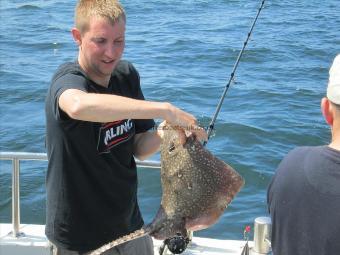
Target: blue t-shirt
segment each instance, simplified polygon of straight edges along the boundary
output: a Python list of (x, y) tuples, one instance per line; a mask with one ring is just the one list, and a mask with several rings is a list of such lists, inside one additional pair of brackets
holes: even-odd
[(78, 89), (89, 93), (112, 94), (143, 100), (138, 73), (128, 61), (121, 61), (113, 72), (108, 87), (99, 86), (88, 78), (77, 63), (67, 63), (59, 67), (52, 80), (46, 99), (46, 142), (48, 158), (48, 166), (46, 182), (47, 196), (47, 209), (46, 236), (56, 245), (66, 249), (78, 251), (87, 251), (97, 248), (105, 243), (141, 228), (144, 223), (137, 202), (137, 179), (136, 166), (133, 155), (133, 142), (135, 134), (145, 132), (154, 126), (154, 120), (140, 120), (128, 119), (105, 123), (82, 121), (72, 119), (58, 107), (59, 96), (67, 89)]
[(267, 195), (269, 211), (272, 219), (272, 247), (274, 255), (333, 255), (340, 254), (340, 151), (335, 150), (327, 146), (320, 146), (316, 147), (300, 147), (293, 150), (286, 156), (280, 164), (269, 186)]

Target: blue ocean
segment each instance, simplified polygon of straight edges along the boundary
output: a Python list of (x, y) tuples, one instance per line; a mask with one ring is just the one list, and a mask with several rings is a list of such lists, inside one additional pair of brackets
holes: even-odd
[[(287, 152), (297, 146), (327, 144), (330, 140), (330, 131), (320, 112), (320, 100), (324, 96), (328, 78), (328, 70), (335, 55), (340, 52), (340, 21), (338, 0), (273, 0), (266, 2), (236, 72), (235, 80), (230, 87), (215, 125), (215, 129), (207, 147), (214, 154), (235, 168), (245, 178), (246, 184), (227, 209), (217, 224), (205, 230), (196, 232), (196, 236), (224, 239), (242, 239), (244, 227), (252, 224), (255, 217), (267, 215), (266, 200), (266, 189), (277, 166)], [(132, 1), (122, 0), (127, 14), (126, 48), (124, 58), (132, 62), (139, 71), (144, 95), (148, 100), (169, 102), (195, 115), (203, 127), (207, 126), (213, 115), (222, 92), (229, 79), (232, 69), (261, 2), (252, 0), (138, 0)], [(66, 61), (74, 61), (77, 56), (77, 48), (70, 33), (73, 23), (73, 14), (76, 1), (64, 0), (34, 0), (30, 1), (0, 0), (0, 151), (33, 152), (45, 152), (45, 126), (44, 101), (51, 77), (58, 66)], [(21, 223), (45, 224), (45, 186), (46, 162), (23, 161), (21, 165), (20, 183), (21, 187)], [(159, 170), (140, 168), (139, 173), (139, 202), (146, 223), (151, 221), (159, 207), (161, 195)], [(6, 161), (0, 161), (0, 222), (11, 222), (11, 163)], [(159, 159), (159, 154), (151, 159)]]

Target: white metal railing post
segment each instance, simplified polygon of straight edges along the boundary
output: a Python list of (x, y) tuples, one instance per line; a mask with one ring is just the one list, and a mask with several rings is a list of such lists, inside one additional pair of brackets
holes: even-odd
[(20, 181), (20, 163), (19, 159), (15, 157), (12, 161), (13, 170), (12, 175), (12, 218), (13, 230), (12, 235), (15, 237), (19, 237), (23, 235), (23, 233), (20, 233)]
[(253, 253), (256, 254), (269, 254), (271, 251), (271, 225), (272, 227), (271, 218), (269, 217), (257, 217), (254, 222), (254, 246)]

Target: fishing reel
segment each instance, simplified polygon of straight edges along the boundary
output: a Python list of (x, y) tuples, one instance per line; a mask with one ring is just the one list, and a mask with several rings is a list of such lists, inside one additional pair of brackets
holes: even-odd
[(163, 243), (159, 250), (159, 254), (161, 255), (165, 254), (166, 250), (166, 248), (173, 254), (180, 254), (184, 252), (187, 247), (188, 243), (189, 245), (190, 240), (188, 237), (184, 237), (179, 233), (177, 233), (177, 235), (173, 237), (166, 239)]

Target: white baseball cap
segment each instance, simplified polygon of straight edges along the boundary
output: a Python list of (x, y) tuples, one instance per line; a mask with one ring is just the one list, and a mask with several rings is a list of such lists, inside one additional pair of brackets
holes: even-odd
[(338, 54), (335, 58), (331, 67), (329, 71), (329, 79), (327, 91), (327, 98), (332, 102), (338, 105), (340, 105), (340, 54)]

